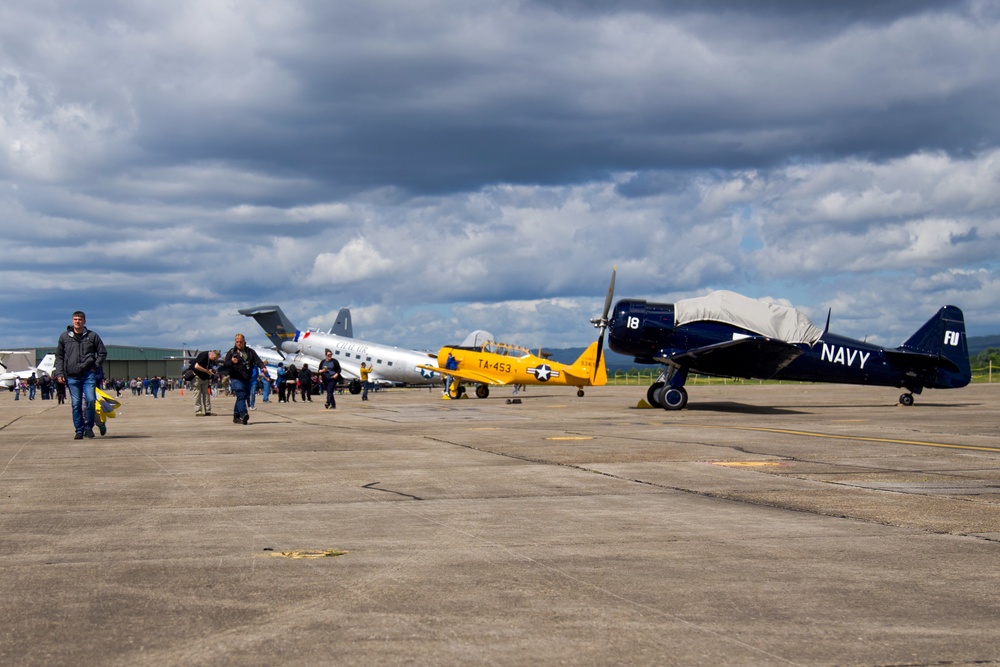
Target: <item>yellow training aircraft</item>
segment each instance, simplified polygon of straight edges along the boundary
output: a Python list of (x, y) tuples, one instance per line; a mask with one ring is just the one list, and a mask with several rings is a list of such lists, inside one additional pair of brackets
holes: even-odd
[[(420, 367), (450, 378), (447, 387), (447, 395), (451, 398), (460, 398), (464, 392), (463, 382), (476, 384), (476, 397), (488, 398), (490, 385), (549, 385), (574, 386), (578, 388), (577, 395), (584, 396), (583, 386), (603, 386), (606, 382), (607, 376), (603, 358), (598, 361), (598, 342), (592, 343), (572, 365), (553, 362), (533, 354), (526, 348), (490, 341), (478, 347), (448, 346), (440, 348), (437, 359), (438, 365)], [(456, 368), (449, 368), (449, 356), (454, 357)]]
[(614, 272), (601, 319), (591, 320), (601, 330), (598, 340), (591, 344), (572, 365), (554, 362), (533, 354), (526, 348), (490, 341), (475, 345), (445, 346), (437, 354), (437, 366), (419, 366), (447, 377), (446, 396), (460, 399), (464, 391), (463, 383), (476, 384), (476, 397), (488, 398), (490, 385), (557, 385), (578, 387), (577, 396), (584, 396), (584, 386), (602, 386), (606, 384), (607, 374), (603, 356), (604, 334), (614, 286)]

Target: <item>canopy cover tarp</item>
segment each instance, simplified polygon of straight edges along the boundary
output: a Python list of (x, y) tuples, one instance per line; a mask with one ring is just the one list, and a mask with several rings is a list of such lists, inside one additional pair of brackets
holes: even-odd
[(761, 335), (790, 343), (803, 343), (812, 344), (819, 340), (823, 332), (804, 315), (793, 308), (750, 298), (733, 292), (725, 291), (715, 291), (706, 296), (680, 300), (675, 303), (675, 324), (680, 325), (697, 321), (718, 321), (737, 326)]

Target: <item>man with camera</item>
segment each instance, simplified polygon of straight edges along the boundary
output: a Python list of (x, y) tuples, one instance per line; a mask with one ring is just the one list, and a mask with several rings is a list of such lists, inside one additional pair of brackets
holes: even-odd
[(211, 380), (215, 373), (215, 366), (220, 356), (220, 350), (212, 350), (199, 353), (191, 364), (191, 369), (194, 375), (192, 384), (195, 395), (195, 416), (214, 416), (211, 407), (211, 394), (210, 390)]
[(237, 333), (234, 339), (234, 347), (227, 352), (223, 364), (230, 374), (230, 387), (236, 398), (233, 422), (245, 425), (249, 422), (249, 414), (247, 400), (254, 367), (263, 368), (267, 365), (252, 348), (248, 348), (243, 334)]

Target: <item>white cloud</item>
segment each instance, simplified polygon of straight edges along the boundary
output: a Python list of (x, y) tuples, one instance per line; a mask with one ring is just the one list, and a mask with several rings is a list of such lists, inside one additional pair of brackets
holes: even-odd
[(351, 240), (335, 253), (321, 253), (317, 255), (308, 278), (308, 284), (336, 290), (349, 288), (355, 283), (381, 276), (382, 280), (391, 277), (390, 272), (393, 264), (391, 260), (380, 255), (377, 249), (363, 237), (358, 237)]

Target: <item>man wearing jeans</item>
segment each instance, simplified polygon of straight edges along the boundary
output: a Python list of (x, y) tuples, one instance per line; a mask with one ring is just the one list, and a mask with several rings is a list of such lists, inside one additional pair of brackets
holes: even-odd
[(72, 414), (75, 431), (75, 439), (94, 438), (96, 387), (96, 371), (102, 367), (107, 355), (105, 345), (97, 333), (85, 328), (86, 317), (83, 311), (75, 311), (72, 316), (72, 323), (59, 337), (56, 349), (54, 375), (58, 383), (65, 383), (70, 393)]
[(252, 348), (247, 347), (244, 335), (240, 333), (234, 336), (234, 347), (228, 351), (223, 363), (230, 376), (230, 386), (236, 398), (233, 416), (234, 423), (246, 425), (249, 421), (248, 404), (248, 395), (254, 368), (261, 368), (266, 365)]

